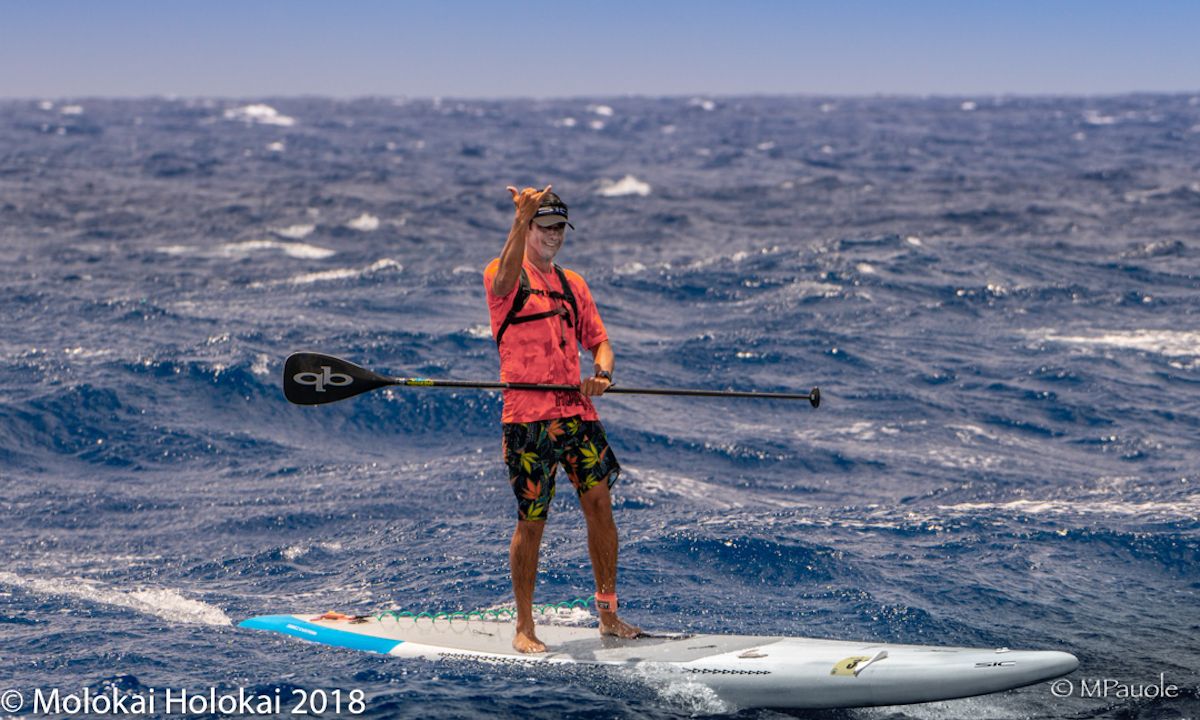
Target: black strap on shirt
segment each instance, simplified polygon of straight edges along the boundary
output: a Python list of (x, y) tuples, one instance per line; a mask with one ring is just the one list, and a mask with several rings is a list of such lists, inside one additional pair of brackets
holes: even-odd
[[(569, 283), (561, 267), (556, 264), (552, 266), (560, 280), (563, 292), (556, 292), (551, 290), (532, 289), (526, 270), (522, 267), (517, 293), (512, 306), (497, 332), (496, 338), (498, 348), (505, 332), (510, 325), (534, 321), (556, 316), (560, 316), (574, 330), (578, 321), (578, 307)], [(533, 293), (569, 303), (571, 311), (567, 310), (562, 304), (552, 310), (521, 316), (517, 315)], [(565, 346), (565, 335), (561, 344)]]

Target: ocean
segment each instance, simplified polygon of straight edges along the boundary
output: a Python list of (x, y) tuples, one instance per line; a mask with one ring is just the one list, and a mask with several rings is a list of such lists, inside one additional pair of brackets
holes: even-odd
[[(2, 713), (56, 716), (31, 704), (38, 694), (246, 693), (361, 698), (359, 718), (498, 718), (1200, 718), (1200, 96), (1135, 95), (1111, 97), (701, 97), (526, 100), (260, 98), (0, 101), (0, 628)], [(803, 402), (620, 395), (596, 400), (624, 472), (613, 496), (621, 541), (620, 592), (624, 617), (646, 628), (1069, 651), (1082, 661), (1069, 686), (1041, 684), (1003, 694), (924, 705), (814, 713), (741, 709), (677, 680), (408, 661), (331, 648), (235, 627), (250, 615), (304, 612), (450, 611), (511, 606), (507, 550), (516, 510), (500, 455), (500, 396), (491, 391), (396, 387), (317, 408), (288, 405), (281, 391), (282, 361), (294, 350), (326, 351), (387, 374), (490, 381), (499, 375), (480, 273), (502, 247), (513, 212), (506, 187), (553, 184), (576, 224), (557, 260), (587, 278), (615, 349), (618, 385), (823, 393), (819, 410)], [(579, 504), (563, 478), (543, 544), (537, 602), (587, 597), (593, 589)]]

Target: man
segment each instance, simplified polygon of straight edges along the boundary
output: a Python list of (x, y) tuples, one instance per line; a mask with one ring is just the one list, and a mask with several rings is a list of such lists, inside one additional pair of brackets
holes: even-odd
[[(536, 637), (532, 608), (540, 544), (549, 506), (555, 492), (555, 477), (560, 461), (578, 494), (587, 524), (589, 553), (593, 568), (601, 634), (635, 638), (640, 631), (618, 619), (616, 589), (618, 538), (611, 510), (610, 488), (616, 482), (620, 468), (589, 397), (601, 395), (611, 385), (614, 356), (589, 288), (581, 276), (552, 263), (564, 243), (569, 211), (548, 184), (544, 190), (508, 188), (516, 207), (514, 221), (500, 257), (492, 261), (483, 272), (492, 330), (499, 349), (502, 381), (579, 385), (580, 392), (504, 391), (503, 453), (518, 506), (518, 521), (510, 544), (510, 562), (517, 614), (514, 648), (523, 653), (543, 653), (547, 647)], [(595, 375), (580, 382), (580, 343), (593, 355)]]

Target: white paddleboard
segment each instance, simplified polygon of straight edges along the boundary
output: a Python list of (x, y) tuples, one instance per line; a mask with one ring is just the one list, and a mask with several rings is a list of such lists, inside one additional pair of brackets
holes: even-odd
[(586, 664), (648, 669), (665, 668), (711, 688), (722, 700), (744, 708), (844, 708), (938, 701), (999, 692), (1060, 677), (1076, 669), (1079, 661), (1067, 652), (937, 647), (768, 636), (689, 634), (648, 635), (634, 639), (601, 637), (595, 628), (538, 624), (537, 635), (549, 647), (546, 653), (527, 655), (512, 650), (514, 626), (509, 620), (378, 616), (353, 617), (336, 615), (300, 614), (251, 617), (239, 626), (272, 631), (323, 644), (402, 657), (435, 660), (468, 660), (534, 666), (544, 664)]

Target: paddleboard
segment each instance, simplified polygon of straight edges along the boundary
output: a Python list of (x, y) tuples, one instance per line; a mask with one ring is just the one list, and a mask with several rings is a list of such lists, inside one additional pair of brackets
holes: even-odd
[(517, 653), (511, 646), (515, 625), (509, 620), (440, 617), (352, 616), (330, 613), (259, 616), (240, 622), (241, 627), (271, 631), (322, 644), (401, 657), (435, 660), (462, 660), (524, 666), (574, 664), (666, 670), (711, 688), (722, 700), (743, 708), (829, 709), (917, 703), (969, 697), (1008, 690), (1060, 677), (1076, 669), (1079, 661), (1067, 652), (920, 646), (786, 637), (700, 634), (647, 634), (634, 640), (600, 636), (596, 628), (539, 623), (536, 634), (547, 646), (547, 652), (533, 655)]

